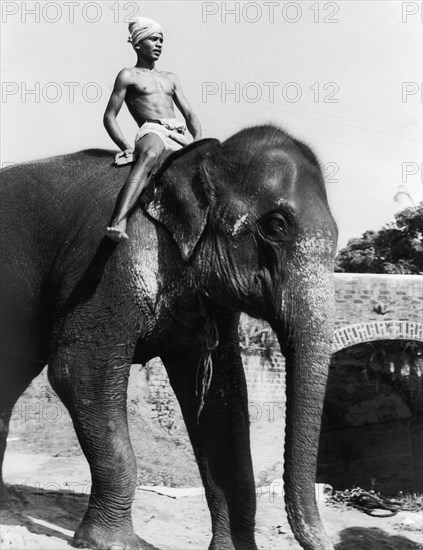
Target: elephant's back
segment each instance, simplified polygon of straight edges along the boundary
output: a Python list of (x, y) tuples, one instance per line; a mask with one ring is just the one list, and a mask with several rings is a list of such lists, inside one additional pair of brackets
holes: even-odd
[(14, 165), (1, 170), (0, 189), (1, 196), (5, 199), (7, 206), (18, 210), (26, 207), (32, 209), (34, 205), (46, 203), (46, 207), (54, 214), (55, 206), (61, 206), (64, 212), (71, 210), (76, 200), (89, 194), (95, 194), (101, 201), (101, 195), (112, 193), (121, 186), (130, 170), (129, 166), (118, 167), (113, 164), (113, 152), (99, 149), (91, 149), (70, 154)]
[(117, 196), (130, 170), (129, 165), (119, 168), (113, 165), (113, 152), (93, 149), (12, 166), (1, 170), (0, 189), (0, 252), (2, 259), (2, 286), (22, 288), (23, 283), (36, 296), (48, 277), (70, 268), (75, 272), (86, 264), (87, 258), (92, 257), (104, 236), (104, 230), (111, 217)]
[(60, 246), (74, 235), (83, 226), (100, 218), (106, 223), (112, 212), (114, 203), (130, 169), (126, 167), (119, 168), (113, 165), (113, 152), (93, 149), (12, 166), (1, 171), (0, 199), (1, 219), (1, 242), (3, 246), (11, 241), (20, 242), (24, 239), (29, 243), (36, 244), (57, 243), (52, 247)]

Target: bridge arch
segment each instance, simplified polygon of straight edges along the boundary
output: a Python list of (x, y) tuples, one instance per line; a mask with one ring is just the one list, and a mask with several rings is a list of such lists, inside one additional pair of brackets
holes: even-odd
[(332, 350), (333, 354), (343, 349), (358, 344), (378, 340), (411, 340), (423, 342), (423, 323), (408, 321), (391, 320), (389, 321), (372, 321), (344, 326), (335, 330)]

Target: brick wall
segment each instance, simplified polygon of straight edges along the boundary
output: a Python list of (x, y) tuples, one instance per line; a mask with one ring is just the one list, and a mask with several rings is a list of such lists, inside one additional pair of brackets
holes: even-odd
[(249, 355), (243, 354), (243, 363), (248, 389), (249, 401), (257, 403), (272, 402), (285, 402), (285, 361), (280, 352), (276, 351), (269, 358), (259, 352), (255, 354)]
[[(283, 408), (285, 401), (285, 361), (280, 352), (274, 352), (270, 361), (259, 351), (255, 354), (242, 354), (243, 361), (252, 413), (254, 416), (255, 404), (261, 407), (266, 403), (276, 403)], [(156, 405), (159, 422), (165, 426), (172, 425), (173, 410), (178, 408), (177, 402), (167, 376), (165, 369), (160, 360), (156, 358), (147, 364), (147, 380), (149, 395), (151, 399)]]
[(336, 307), (335, 323), (337, 328), (358, 323), (377, 321), (411, 321), (419, 323), (423, 323), (423, 276), (409, 275), (387, 275), (335, 273)]

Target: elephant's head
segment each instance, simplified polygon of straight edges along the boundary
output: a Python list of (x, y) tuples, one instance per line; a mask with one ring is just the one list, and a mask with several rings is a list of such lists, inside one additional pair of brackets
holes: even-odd
[(329, 209), (322, 175), (317, 159), (309, 148), (273, 126), (262, 126), (242, 131), (222, 144), (215, 140), (206, 140), (185, 150), (171, 160), (163, 172), (147, 211), (170, 231), (185, 261), (193, 267), (198, 288), (212, 299), (231, 308), (267, 320), (277, 334), (286, 361), (287, 405), (285, 455), (285, 486), (288, 515), (294, 532), (304, 548), (331, 548), (320, 522), (315, 502), (314, 487), (318, 441), (328, 365), (331, 352), (333, 305), (333, 261), (336, 247), (337, 229)]

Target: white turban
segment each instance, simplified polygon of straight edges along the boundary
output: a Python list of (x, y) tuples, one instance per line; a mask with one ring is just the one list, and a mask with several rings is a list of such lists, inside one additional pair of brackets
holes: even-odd
[(139, 17), (129, 23), (128, 28), (130, 35), (127, 42), (131, 42), (133, 47), (135, 48), (137, 44), (146, 38), (154, 34), (158, 33), (163, 34), (163, 29), (159, 23), (149, 18), (145, 17)]

